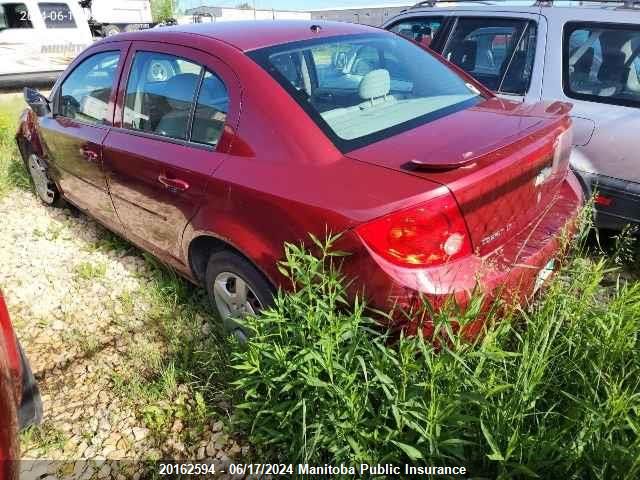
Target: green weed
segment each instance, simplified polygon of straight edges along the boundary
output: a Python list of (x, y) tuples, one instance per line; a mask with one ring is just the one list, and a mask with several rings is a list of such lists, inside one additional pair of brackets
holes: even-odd
[(582, 239), (588, 238), (580, 232), (560, 271), (534, 306), (493, 309), (485, 318), (487, 328), (484, 337), (472, 344), (454, 334), (452, 320), (468, 322), (480, 316), (480, 308), (470, 307), (464, 320), (452, 305), (435, 316), (435, 338), (392, 336), (371, 317), (360, 298), (348, 303), (345, 286), (348, 281), (339, 273), (339, 254), (332, 251), (333, 237), (324, 243), (316, 241), (319, 253), (315, 256), (301, 246), (287, 245), (283, 272), (292, 280), (293, 290), (288, 294), (279, 293), (274, 307), (246, 321), (253, 334), (246, 346), (236, 348), (231, 357), (236, 395), (235, 427), (247, 432), (261, 455), (274, 455), (286, 460), (319, 463), (416, 463), (465, 466), (472, 475), (493, 478), (559, 478), (637, 478), (639, 473), (640, 345), (638, 338), (640, 319), (640, 283), (619, 283), (603, 293), (601, 282), (610, 265), (581, 255)]

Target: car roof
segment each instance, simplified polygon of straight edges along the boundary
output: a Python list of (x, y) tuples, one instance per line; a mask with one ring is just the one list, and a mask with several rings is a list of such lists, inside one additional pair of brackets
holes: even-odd
[(328, 38), (333, 36), (364, 33), (384, 33), (385, 31), (378, 28), (342, 22), (307, 20), (250, 20), (248, 21), (228, 21), (224, 22), (191, 24), (156, 28), (134, 32), (120, 34), (109, 37), (105, 41), (135, 40), (142, 41), (178, 41), (186, 35), (197, 35), (222, 41), (244, 51), (248, 51), (286, 43), (318, 38)]

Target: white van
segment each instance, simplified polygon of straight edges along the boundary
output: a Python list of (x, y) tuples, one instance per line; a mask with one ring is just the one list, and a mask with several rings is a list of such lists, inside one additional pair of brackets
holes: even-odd
[(15, 87), (27, 85), (52, 83), (74, 58), (93, 41), (87, 20), (82, 9), (76, 0), (59, 0), (47, 1), (27, 0), (7, 1), (0, 0), (0, 88)]

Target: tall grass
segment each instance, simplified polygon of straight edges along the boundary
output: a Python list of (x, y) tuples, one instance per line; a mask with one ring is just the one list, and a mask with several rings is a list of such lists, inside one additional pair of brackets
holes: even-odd
[(30, 188), (30, 182), (27, 173), (23, 166), (14, 138), (17, 126), (18, 118), (20, 112), (25, 106), (24, 102), (20, 96), (6, 96), (0, 100), (0, 198), (14, 187), (25, 188)]
[[(558, 478), (637, 478), (640, 473), (640, 420), (640, 344), (638, 340), (640, 317), (640, 283), (617, 283), (607, 291), (600, 284), (609, 267), (603, 259), (591, 259), (582, 255), (582, 233), (552, 282), (534, 306), (492, 310), (485, 335), (473, 345), (448, 336), (435, 349), (432, 339), (392, 337), (369, 316), (362, 301), (347, 302), (345, 286), (347, 280), (339, 273), (339, 253), (332, 250), (333, 239), (319, 244), (314, 256), (301, 246), (287, 245), (283, 270), (295, 286), (290, 294), (279, 293), (274, 307), (246, 322), (253, 334), (247, 345), (232, 354), (237, 400), (235, 426), (246, 431), (263, 454), (278, 455), (283, 459), (319, 463), (399, 462), (465, 466), (472, 475), (493, 478)], [(445, 310), (434, 321), (446, 327), (453, 312)], [(472, 321), (479, 311), (476, 307), (462, 321)]]

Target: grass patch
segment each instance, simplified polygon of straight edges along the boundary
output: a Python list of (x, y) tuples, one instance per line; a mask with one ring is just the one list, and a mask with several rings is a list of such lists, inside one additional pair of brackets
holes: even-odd
[[(206, 295), (201, 289), (194, 287), (148, 254), (143, 255), (152, 272), (152, 279), (148, 286), (135, 294), (137, 298), (151, 306), (145, 321), (145, 340), (136, 339), (136, 346), (127, 354), (126, 371), (112, 375), (113, 388), (135, 408), (139, 417), (150, 430), (159, 444), (164, 444), (169, 437), (178, 438), (186, 445), (200, 440), (200, 436), (209, 423), (217, 419), (222, 415), (226, 416), (231, 394), (227, 387), (228, 372), (225, 341), (216, 323), (210, 323), (211, 312)], [(179, 424), (178, 433), (175, 427)]]
[(285, 270), (293, 282), (294, 292), (278, 295), (275, 307), (246, 322), (254, 333), (246, 348), (237, 348), (231, 357), (237, 401), (234, 426), (248, 433), (261, 457), (322, 464), (411, 463), (464, 466), (473, 477), (516, 478), (637, 478), (640, 473), (640, 418), (640, 282), (620, 282), (604, 292), (601, 283), (611, 267), (606, 260), (584, 256), (581, 234), (558, 274), (532, 308), (508, 308), (509, 314), (490, 313), (485, 335), (474, 344), (463, 342), (453, 332), (452, 317), (463, 325), (479, 318), (479, 300), (464, 314), (451, 309), (430, 315), (436, 326), (434, 339), (393, 337), (369, 316), (362, 302), (346, 302), (345, 280), (339, 272), (339, 257), (326, 242), (315, 257), (303, 248), (287, 244)]
[(46, 421), (38, 426), (31, 426), (20, 433), (20, 439), (21, 445), (26, 446), (26, 449), (32, 449), (35, 445), (43, 454), (51, 450), (61, 450), (68, 439), (67, 435), (62, 431), (56, 428), (51, 422)]
[(74, 272), (76, 279), (85, 281), (99, 279), (105, 277), (107, 271), (107, 267), (106, 263), (102, 262), (81, 262), (74, 267)]
[(0, 99), (0, 198), (14, 188), (30, 189), (30, 181), (17, 148), (14, 138), (18, 122), (19, 114), (26, 106), (21, 96), (8, 95)]

